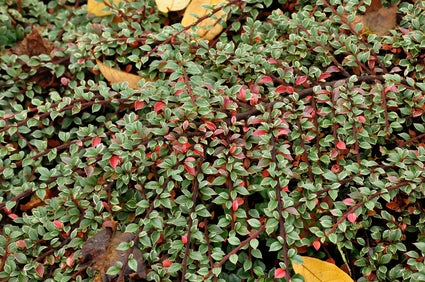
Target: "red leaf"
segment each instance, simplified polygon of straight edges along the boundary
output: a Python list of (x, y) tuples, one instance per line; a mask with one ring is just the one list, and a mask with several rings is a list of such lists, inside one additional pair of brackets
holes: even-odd
[(275, 64), (279, 64), (278, 63), (275, 59), (271, 58), (270, 60), (269, 58), (269, 63)]
[(258, 102), (258, 100), (259, 96), (257, 94), (253, 93), (252, 92), (252, 96), (250, 100), (250, 104), (252, 105), (256, 105)]
[(19, 217), (19, 216), (13, 213), (12, 213), (8, 215), (9, 218), (14, 219), (20, 218)]
[(264, 76), (260, 79), (259, 84), (269, 83), (273, 81), (271, 77), (267, 76)]
[(165, 259), (162, 263), (163, 266), (165, 267), (169, 267), (173, 264), (172, 261), (168, 260), (170, 259)]
[(223, 98), (223, 105), (227, 110), (228, 106), (229, 106), (233, 104), (233, 103), (232, 99), (231, 101), (229, 97), (225, 96)]
[(117, 165), (120, 160), (121, 159), (117, 156), (112, 156), (109, 160), (111, 167), (116, 168)]
[(268, 131), (257, 129), (259, 130), (254, 131), (252, 134), (252, 136), (261, 136), (266, 134), (267, 132)]
[(350, 222), (353, 223), (356, 221), (357, 217), (358, 216), (354, 213), (350, 213), (347, 217)]
[(317, 241), (313, 242), (313, 247), (317, 250), (319, 250), (321, 246), (321, 244), (319, 240), (315, 240)]
[(335, 262), (333, 258), (330, 258), (325, 261), (329, 263), (335, 264)]
[(66, 260), (66, 264), (68, 267), (72, 267), (72, 266), (74, 262), (74, 254), (76, 253), (72, 253), (71, 256), (69, 256)]
[(234, 200), (232, 204), (232, 208), (234, 212), (235, 211), (238, 209), (239, 205), (237, 200)]
[(255, 94), (259, 94), (260, 90), (259, 86), (256, 84), (252, 84), (250, 87), (251, 92)]
[(335, 164), (331, 167), (331, 171), (334, 173), (336, 173), (340, 171), (340, 167), (339, 164)]
[(364, 116), (358, 116), (357, 119), (358, 122), (362, 123), (366, 122), (366, 118), (365, 120)]
[(283, 93), (287, 92), (287, 87), (283, 85), (279, 85), (275, 90), (275, 92), (281, 94), (279, 93)]
[(334, 66), (330, 66), (326, 71), (326, 73), (341, 72), (341, 71), (338, 67)]
[(182, 93), (188, 93), (187, 90), (184, 89), (180, 89), (176, 91), (174, 95), (174, 96), (178, 96)]
[(11, 117), (14, 117), (16, 115), (12, 114), (4, 114), (3, 119), (7, 119)]
[(285, 270), (281, 268), (278, 268), (276, 269), (274, 274), (275, 278), (281, 278), (285, 277), (286, 273), (286, 270)]
[(157, 113), (163, 108), (164, 104), (163, 102), (157, 102), (154, 106), (154, 111)]
[[(237, 197), (236, 200), (239, 206), (243, 204), (244, 203), (244, 199), (239, 197)], [(244, 186), (243, 183), (244, 182), (240, 183), (243, 185), (237, 185), (240, 186)]]
[(207, 121), (205, 121), (205, 124), (209, 130), (214, 131), (216, 129), (216, 125), (214, 123)]
[(386, 94), (391, 91), (392, 92), (398, 93), (399, 92), (396, 86), (394, 85), (386, 87), (384, 91), (385, 91), (385, 95)]
[(38, 265), (35, 270), (36, 270), (37, 274), (41, 277), (43, 277), (44, 273), (44, 265), (40, 263), (38, 263)]
[(293, 87), (289, 86), (288, 85), (287, 90), (290, 94), (294, 93)]
[(18, 240), (16, 243), (17, 246), (21, 248), (26, 248), (27, 247), (26, 244), (24, 240)]
[(144, 101), (135, 101), (134, 108), (135, 106), (135, 110), (137, 110), (142, 109), (145, 103)]
[(305, 137), (305, 141), (310, 141), (314, 139), (316, 137), (309, 135)]
[(388, 176), (387, 178), (390, 182), (394, 183), (398, 183), (399, 182), (399, 178), (395, 176)]
[(57, 220), (54, 220), (53, 223), (57, 228), (62, 228), (63, 227), (63, 223)]
[(185, 170), (190, 174), (194, 176), (196, 176), (196, 171), (194, 167), (192, 167), (185, 163), (184, 166)]
[(239, 91), (240, 97), (241, 95), (242, 100), (245, 100), (246, 92), (244, 88), (241, 88)]
[(346, 149), (346, 144), (343, 142), (341, 141), (337, 143), (336, 146), (338, 149), (342, 150)]
[(234, 112), (233, 114), (232, 112), (231, 117), (231, 123), (234, 124), (237, 120), (237, 118)]
[(332, 159), (336, 157), (337, 155), (338, 157), (338, 150), (336, 149), (332, 149), (331, 152), (330, 156), (331, 158)]
[(286, 135), (290, 133), (291, 131), (291, 130), (287, 128), (282, 128), (284, 129), (279, 130), (277, 134), (276, 133), (276, 137), (278, 137), (282, 135)]
[(307, 76), (301, 76), (297, 78), (296, 81), (296, 86), (300, 85), (306, 82), (307, 80)]
[(92, 140), (92, 147), (95, 147), (101, 143), (101, 138), (99, 137), (94, 137)]
[(350, 198), (347, 198), (343, 200), (343, 203), (348, 206), (354, 206), (356, 204), (354, 200)]
[(66, 86), (68, 85), (68, 79), (65, 77), (61, 77), (61, 79), (60, 80), (63, 85)]
[(249, 125), (253, 124), (264, 123), (264, 120), (254, 117), (254, 118), (249, 119), (248, 125), (249, 123)]
[(331, 77), (331, 74), (324, 72), (326, 73), (322, 73), (319, 77), (319, 80), (323, 80), (327, 78)]
[(187, 236), (185, 235), (181, 237), (183, 243), (186, 244), (187, 242)]

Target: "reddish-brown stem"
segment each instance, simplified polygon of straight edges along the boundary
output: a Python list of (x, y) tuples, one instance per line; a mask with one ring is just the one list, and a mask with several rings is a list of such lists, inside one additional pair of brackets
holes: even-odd
[[(187, 241), (185, 249), (185, 252), (182, 264), (182, 269), (183, 267), (181, 280), (182, 282), (186, 281), (185, 277), (187, 269), (187, 260), (189, 256), (191, 234), (192, 236), (191, 230), (193, 223), (193, 221), (192, 216), (189, 216), (188, 224)], [(191, 198), (193, 205), (191, 209), (191, 213), (189, 214), (195, 214), (196, 202), (198, 196), (198, 192), (199, 184), (197, 180), (197, 177), (195, 176), (193, 181), (192, 198)], [(196, 173), (197, 176), (201, 171), (201, 166), (198, 166)], [(202, 160), (200, 160), (200, 163), (202, 163)]]
[[(330, 56), (335, 65), (337, 65), (339, 69), (343, 72), (346, 77), (350, 77), (350, 75), (345, 69), (335, 58), (329, 51), (327, 47), (322, 44), (315, 38), (316, 44), (321, 47), (322, 47), (323, 50), (325, 50), (327, 56)], [(312, 36), (310, 32), (305, 28), (299, 24), (298, 23), (297, 27), (305, 32), (310, 37)]]
[(367, 202), (368, 202), (377, 197), (390, 191), (395, 190), (403, 186), (407, 185), (411, 183), (411, 181), (403, 181), (393, 186), (386, 188), (385, 191), (379, 191), (367, 197), (366, 201), (363, 200), (358, 203), (354, 206), (346, 211), (338, 221), (338, 222), (334, 224), (330, 230), (326, 233), (325, 237), (327, 237), (334, 232), (338, 226), (339, 225), (348, 217), (348, 215), (353, 213)]
[(4, 250), (4, 255), (1, 259), (0, 266), (0, 271), (3, 271), (8, 255), (9, 251), (8, 248), (10, 241), (10, 236), (7, 236), (7, 239)]
[(385, 66), (378, 58), (378, 57), (371, 47), (370, 48), (369, 43), (363, 39), (362, 35), (357, 32), (348, 21), (345, 17), (336, 11), (335, 8), (330, 5), (326, 0), (322, 0), (322, 1), (326, 6), (332, 10), (333, 14), (337, 15), (341, 20), (343, 23), (349, 26), (351, 32), (359, 38), (359, 39), (366, 47), (370, 49), (371, 53), (373, 56), (377, 58), (378, 63), (384, 72), (384, 73), (388, 73), (388, 72)]
[[(286, 276), (286, 281), (290, 281), (289, 266), (288, 247), (287, 249), (286, 239), (285, 220), (283, 217), (283, 201), (281, 197), (281, 188), (280, 179), (278, 175), (275, 179), (277, 183), (276, 188), (275, 186), (276, 199), (278, 203), (279, 225), (280, 235), (283, 241), (282, 245), (282, 249), (286, 271), (285, 278)], [(277, 158), (276, 146), (274, 140), (275, 138), (272, 133), (271, 140), (272, 151), (271, 153), (272, 159), (276, 166), (276, 169), (279, 170), (279, 164)], [(309, 167), (310, 169), (310, 164)]]
[[(219, 263), (214, 266), (214, 268), (217, 268), (222, 266), (229, 258), (232, 254), (236, 254), (239, 250), (247, 244), (253, 239), (254, 239), (260, 235), (266, 228), (266, 226), (265, 224), (261, 226), (260, 229), (253, 234), (248, 238), (240, 243), (240, 245), (238, 246), (225, 256), (223, 258)], [(212, 271), (211, 269), (206, 277), (204, 277), (205, 280), (209, 278), (209, 277), (212, 273)]]
[(195, 109), (196, 107), (195, 98), (193, 92), (193, 90), (190, 84), (189, 78), (187, 74), (186, 70), (181, 62), (178, 62), (183, 71), (183, 75), (184, 81), (186, 85), (188, 88), (188, 93), (191, 98), (192, 104)]
[(300, 120), (300, 118), (297, 118), (297, 123), (298, 131), (300, 135), (300, 145), (303, 150), (303, 160), (307, 165), (309, 176), (311, 182), (314, 182), (311, 165), (309, 160), (308, 159), (308, 155), (304, 142), (304, 140), (302, 132), (302, 128)]
[(382, 101), (382, 105), (384, 110), (384, 115), (386, 127), (386, 134), (388, 138), (390, 135), (389, 131), (390, 125), (389, 126), (388, 114), (387, 103), (386, 92), (384, 88), (381, 92)]

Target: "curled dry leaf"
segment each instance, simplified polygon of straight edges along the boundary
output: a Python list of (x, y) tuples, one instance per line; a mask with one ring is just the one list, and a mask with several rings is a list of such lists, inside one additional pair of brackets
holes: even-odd
[(158, 10), (162, 12), (163, 13), (167, 13), (170, 11), (178, 11), (182, 10), (187, 7), (190, 1), (191, 0), (155, 0)]
[(100, 70), (103, 75), (110, 83), (110, 84), (122, 82), (128, 82), (129, 87), (132, 88), (136, 90), (140, 90), (141, 89), (138, 85), (139, 81), (144, 78), (147, 81), (152, 81), (148, 78), (146, 78), (136, 75), (122, 71), (114, 69), (106, 65), (100, 61), (101, 60), (96, 59), (97, 64)]
[[(224, 5), (229, 1), (225, 0), (192, 0), (188, 7), (186, 9), (181, 23), (185, 27), (189, 26), (196, 22), (200, 18), (209, 14), (211, 10), (203, 8), (202, 5), (210, 5), (214, 9), (222, 5)], [(227, 16), (223, 10), (220, 10), (215, 13), (215, 17), (209, 17), (197, 24), (198, 28), (197, 33), (200, 37), (200, 39), (212, 40), (216, 36), (223, 30), (223, 25), (219, 24), (220, 18), (226, 22)], [(199, 17), (195, 17), (190, 14), (195, 14)]]
[[(113, 266), (118, 266), (118, 262), (124, 263), (130, 254), (130, 249), (122, 251), (123, 250), (116, 250), (120, 243), (133, 241), (134, 237), (134, 234), (127, 232), (122, 233), (118, 231), (114, 233), (110, 228), (106, 228), (101, 231), (87, 240), (81, 250), (79, 261), (80, 261), (79, 266), (80, 268), (92, 265), (92, 268), (100, 272), (95, 276), (94, 281), (112, 281), (113, 276), (107, 274), (108, 269)], [(146, 267), (142, 257), (142, 252), (136, 248), (133, 251), (133, 256), (137, 263), (137, 272), (135, 272), (127, 265), (124, 271), (124, 276), (130, 276), (134, 279), (142, 279), (146, 278)]]
[(353, 282), (354, 280), (350, 278), (350, 276), (335, 265), (315, 258), (307, 257), (302, 257), (304, 263), (300, 265), (293, 263), (292, 262), (292, 266), (296, 274), (301, 274), (304, 278), (306, 282), (334, 282), (338, 281), (341, 282)]

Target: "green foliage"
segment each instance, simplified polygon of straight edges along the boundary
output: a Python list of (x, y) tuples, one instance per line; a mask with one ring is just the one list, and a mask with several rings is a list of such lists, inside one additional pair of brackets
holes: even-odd
[[(136, 1), (120, 6), (121, 23), (112, 21), (113, 15), (102, 18), (87, 18), (84, 5), (68, 9), (63, 5), (74, 5), (75, 1), (26, 2), (23, 6), (7, 1), (0, 15), (16, 31), (30, 33), (31, 27), (46, 26), (40, 35), (57, 46), (54, 53), (34, 55), (7, 53), (3, 48), (16, 45), (20, 38), (11, 36), (1, 48), (0, 81), (0, 187), (2, 231), (0, 237), (1, 277), (10, 281), (39, 280), (47, 281), (90, 280), (92, 273), (77, 268), (79, 251), (86, 240), (105, 226), (116, 223), (119, 230), (138, 234), (135, 246), (142, 251), (149, 281), (213, 281), (272, 281), (276, 269), (281, 268), (293, 275), (290, 262), (300, 262), (300, 254), (326, 259), (333, 258), (340, 267), (346, 259), (352, 277), (360, 281), (379, 280), (419, 281), (424, 277), (425, 230), (424, 201), (424, 69), (423, 55), (425, 6), (420, 0), (413, 4), (406, 1), (399, 4), (400, 25), (385, 36), (360, 34), (350, 28), (339, 15), (354, 16), (361, 1), (336, 1), (330, 0), (293, 6), (293, 1), (257, 1), (236, 2), (224, 8), (230, 15), (224, 32), (213, 42), (195, 40), (183, 30), (182, 25), (157, 12), (153, 1)], [(125, 83), (108, 85), (98, 70), (92, 52), (108, 66), (129, 71), (155, 81), (140, 81), (141, 90), (128, 89)], [(47, 69), (51, 79), (46, 86), (40, 79)], [(119, 275), (123, 266), (109, 268), (108, 274)], [(130, 258), (129, 267), (137, 269), (137, 262)], [(0, 38), (7, 33), (0, 27)]]

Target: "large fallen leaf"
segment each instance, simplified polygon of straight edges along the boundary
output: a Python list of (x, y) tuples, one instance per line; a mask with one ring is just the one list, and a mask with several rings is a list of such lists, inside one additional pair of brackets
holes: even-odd
[(343, 282), (354, 282), (347, 273), (346, 273), (333, 264), (309, 257), (302, 257), (304, 264), (300, 265), (293, 263), (292, 266), (296, 274), (300, 274), (303, 276), (306, 282), (330, 282), (334, 281)]
[(382, 1), (383, 0), (372, 0), (369, 6), (366, 7), (366, 9), (365, 14), (376, 11), (382, 8), (383, 8)]
[(148, 78), (145, 78), (140, 76), (129, 73), (123, 71), (117, 70), (106, 65), (100, 61), (101, 60), (96, 59), (97, 64), (100, 70), (103, 75), (110, 83), (111, 84), (122, 82), (128, 82), (129, 87), (134, 89), (138, 90), (142, 89), (137, 85), (139, 81), (144, 78), (147, 81), (152, 81)]
[[(113, 266), (118, 266), (118, 262), (124, 263), (130, 254), (129, 249), (124, 251), (116, 249), (122, 243), (128, 243), (134, 239), (134, 234), (127, 232), (122, 233), (118, 231), (114, 233), (111, 229), (106, 228), (90, 238), (84, 243), (80, 253), (80, 259), (79, 268), (85, 267), (91, 265), (94, 270), (98, 270), (99, 272), (95, 277), (93, 281), (112, 281), (113, 276), (107, 274), (108, 269)], [(124, 271), (124, 275), (137, 279), (141, 279), (146, 278), (146, 267), (142, 258), (142, 254), (140, 250), (135, 248), (133, 251), (133, 257), (137, 262), (137, 271), (135, 272), (127, 265)]]
[(363, 23), (364, 28), (380, 36), (386, 35), (385, 34), (396, 26), (396, 17), (398, 8), (397, 5), (392, 6), (388, 8), (383, 8), (381, 0), (373, 0), (370, 6), (366, 10), (365, 14), (356, 16), (351, 24), (353, 28), (359, 23)]
[[(100, 17), (110, 15), (114, 13), (111, 11), (102, 11), (103, 9), (107, 7), (107, 6), (105, 3), (101, 2), (97, 2), (94, 0), (88, 0), (87, 5), (87, 11), (89, 14), (93, 14), (95, 16)], [(112, 4), (117, 4), (124, 1), (125, 0), (104, 0), (106, 3), (112, 6), (114, 5)], [(96, 0), (98, 1), (100, 0)]]
[[(225, 0), (192, 0), (188, 7), (186, 9), (181, 23), (185, 27), (189, 26), (196, 22), (199, 18), (208, 15), (211, 11), (211, 10), (203, 8), (202, 5), (208, 5), (214, 8), (218, 8), (221, 4), (225, 4), (229, 1)], [(223, 26), (217, 22), (220, 18), (225, 21), (227, 17), (223, 10), (219, 10), (214, 14), (216, 19), (211, 16), (197, 24), (198, 27), (197, 32), (201, 39), (211, 40), (223, 30)], [(192, 16), (191, 14), (197, 15), (199, 17)]]
[(162, 12), (163, 13), (167, 13), (170, 11), (178, 11), (182, 10), (187, 7), (188, 3), (189, 5), (190, 0), (155, 0), (158, 10)]

